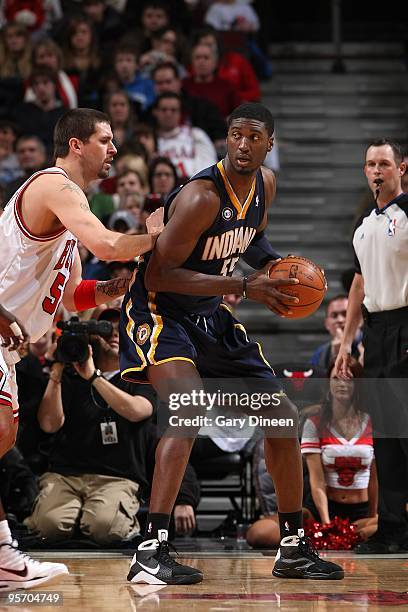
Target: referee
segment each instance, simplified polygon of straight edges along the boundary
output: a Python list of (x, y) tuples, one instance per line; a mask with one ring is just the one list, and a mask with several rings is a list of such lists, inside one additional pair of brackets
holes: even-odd
[(357, 548), (357, 552), (364, 554), (377, 554), (398, 552), (408, 548), (408, 527), (406, 509), (408, 498), (408, 253), (408, 193), (402, 193), (401, 178), (406, 169), (401, 148), (397, 143), (384, 139), (370, 143), (367, 149), (364, 169), (368, 184), (374, 195), (377, 206), (364, 214), (357, 223), (353, 237), (353, 246), (355, 257), (355, 274), (350, 290), (344, 335), (335, 366), (336, 375), (350, 379), (351, 346), (363, 314), (364, 321), (363, 342), (365, 350), (364, 357), (364, 378), (376, 379), (365, 382), (369, 391), (368, 407), (372, 417), (374, 432), (374, 444), (378, 475), (380, 500), (378, 530), (376, 534)]

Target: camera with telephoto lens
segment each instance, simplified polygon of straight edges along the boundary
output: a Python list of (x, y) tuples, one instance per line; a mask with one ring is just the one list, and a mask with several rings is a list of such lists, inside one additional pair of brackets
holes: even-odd
[(89, 353), (88, 345), (90, 344), (90, 335), (96, 335), (108, 338), (112, 335), (113, 328), (111, 322), (106, 320), (99, 321), (92, 319), (85, 321), (81, 321), (75, 316), (68, 321), (59, 321), (56, 326), (62, 330), (62, 335), (58, 338), (55, 358), (57, 362), (68, 363), (77, 362), (82, 363), (87, 360)]

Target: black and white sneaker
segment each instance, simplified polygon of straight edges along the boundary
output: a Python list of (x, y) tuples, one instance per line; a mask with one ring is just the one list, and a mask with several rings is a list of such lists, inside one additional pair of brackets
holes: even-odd
[(305, 537), (303, 530), (298, 530), (298, 536), (287, 536), (281, 540), (279, 549), (275, 559), (275, 564), (272, 572), (273, 576), (280, 578), (308, 579), (321, 580), (340, 580), (344, 578), (344, 571), (342, 567), (336, 564), (324, 560), (320, 558), (318, 553), (309, 538)]
[(160, 542), (156, 539), (143, 541), (138, 547), (136, 552), (133, 557), (127, 579), (131, 583), (144, 583), (157, 585), (174, 584), (192, 584), (201, 582), (203, 579), (203, 574), (195, 568), (179, 564), (170, 556), (169, 549), (169, 543), (165, 540)]

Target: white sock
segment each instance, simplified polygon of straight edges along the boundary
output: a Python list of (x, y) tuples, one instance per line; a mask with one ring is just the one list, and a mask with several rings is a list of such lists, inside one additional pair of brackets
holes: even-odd
[(7, 543), (11, 544), (12, 542), (12, 538), (8, 522), (5, 518), (4, 520), (0, 521), (0, 544)]

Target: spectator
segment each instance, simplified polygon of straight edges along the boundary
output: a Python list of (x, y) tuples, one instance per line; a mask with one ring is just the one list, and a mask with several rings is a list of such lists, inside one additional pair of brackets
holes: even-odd
[(129, 233), (138, 233), (141, 228), (141, 225), (139, 221), (130, 211), (126, 210), (117, 210), (110, 216), (107, 225), (108, 228), (113, 231), (126, 234)]
[(147, 193), (148, 187), (147, 181), (145, 180), (144, 175), (136, 170), (125, 169), (116, 176), (116, 192), (112, 194), (98, 193), (93, 196), (90, 201), (90, 205), (92, 212), (102, 220), (106, 220), (114, 211), (124, 208), (125, 197), (132, 193), (136, 193), (144, 195)]
[(31, 45), (29, 33), (24, 26), (16, 23), (9, 23), (1, 30), (0, 47), (0, 78), (5, 78), (16, 77), (20, 79), (24, 79), (28, 78), (31, 71)]
[[(34, 45), (32, 55), (33, 67), (43, 66), (47, 66), (57, 74), (57, 92), (62, 104), (68, 108), (78, 108), (78, 102), (77, 93), (73, 84), (66, 72), (62, 70), (63, 56), (60, 48), (51, 38), (42, 39)], [(25, 101), (34, 101), (34, 93), (31, 88), (27, 88), (25, 95)]]
[(210, 139), (204, 131), (199, 128), (180, 124), (181, 120), (181, 99), (177, 94), (169, 93), (163, 93), (158, 98), (153, 113), (156, 119), (158, 142), (158, 151), (160, 155), (168, 157), (177, 168), (180, 177), (188, 178), (203, 169), (217, 162), (216, 151)]
[(152, 33), (157, 31), (170, 25), (170, 15), (166, 3), (159, 0), (148, 0), (143, 6), (140, 20), (141, 24), (141, 28), (129, 31), (123, 38), (123, 42), (132, 43), (136, 40), (138, 41), (138, 47), (140, 52), (143, 53), (151, 49), (151, 37)]
[(104, 110), (108, 115), (110, 119), (114, 138), (113, 141), (118, 150), (122, 144), (131, 137), (133, 132), (135, 119), (132, 106), (128, 94), (124, 91), (117, 91), (108, 94), (105, 102), (105, 106)]
[(46, 167), (47, 158), (45, 146), (41, 139), (37, 136), (23, 135), (17, 140), (16, 151), (19, 167), (22, 172), (21, 176), (8, 184), (5, 194), (6, 203), (18, 188), (35, 172)]
[(145, 123), (138, 123), (135, 128), (133, 132), (133, 138), (139, 143), (143, 146), (146, 151), (148, 160), (149, 162), (157, 156), (157, 140), (154, 128), (153, 126)]
[(146, 233), (147, 231), (145, 223), (145, 218), (143, 214), (143, 208), (145, 197), (140, 193), (130, 193), (125, 196), (124, 201), (124, 211), (129, 213), (133, 216), (136, 230), (142, 233)]
[(92, 23), (98, 42), (98, 46), (104, 58), (109, 59), (114, 46), (122, 35), (124, 29), (120, 13), (105, 0), (83, 0), (82, 4), (83, 11)]
[(233, 30), (237, 30), (245, 32), (254, 32), (259, 30), (260, 25), (258, 16), (253, 7), (246, 3), (238, 2), (235, 0), (218, 0), (210, 6), (205, 16), (205, 22), (212, 26), (217, 30), (222, 30), (226, 31)]
[(49, 331), (35, 343), (29, 343), (27, 352), (16, 365), (17, 380), (19, 387), (18, 397), (20, 409), (17, 445), (31, 469), (37, 474), (42, 474), (47, 467), (44, 451), (49, 445), (50, 437), (40, 429), (37, 418), (37, 411), (45, 391), (48, 379), (48, 370), (46, 358), (47, 353), (52, 343), (52, 332)]
[(170, 63), (165, 63), (155, 68), (152, 73), (152, 77), (154, 82), (155, 92), (157, 96), (165, 92), (170, 92), (178, 94), (181, 98), (182, 104), (182, 122), (188, 124), (193, 125), (200, 128), (206, 132), (214, 143), (217, 149), (221, 147), (225, 148), (226, 128), (226, 123), (216, 105), (206, 99), (193, 96), (188, 94), (182, 86), (182, 82), (174, 65)]
[(177, 186), (178, 180), (176, 169), (169, 159), (165, 157), (156, 157), (149, 166), (149, 182), (152, 193), (161, 195), (165, 199), (170, 192)]
[(303, 430), (301, 448), (306, 460), (309, 473), (312, 498), (307, 506), (315, 519), (319, 519), (324, 524), (329, 523), (334, 517), (349, 518), (351, 523), (357, 523), (359, 533), (366, 539), (377, 530), (378, 487), (370, 417), (362, 411), (361, 400), (361, 388), (356, 385), (362, 376), (362, 367), (355, 362), (351, 367), (354, 380), (342, 380), (337, 377), (333, 368), (331, 369), (329, 387), (319, 415), (306, 420)]
[(38, 486), (35, 476), (17, 447), (14, 447), (5, 454), (0, 460), (0, 469), (2, 476), (0, 486), (0, 493), (5, 502), (5, 509), (7, 513), (15, 516), (18, 521), (23, 521), (31, 511), (34, 501), (38, 493)]
[(30, 2), (24, 2), (17, 0), (3, 0), (2, 12), (6, 21), (9, 23), (13, 23), (20, 24), (32, 31), (38, 30), (43, 24), (45, 15), (44, 6), (44, 0), (33, 0)]
[[(302, 438), (302, 452), (306, 458), (310, 479), (306, 473), (303, 506), (304, 517), (327, 524), (336, 516), (349, 519), (357, 527), (357, 531), (363, 539), (367, 539), (377, 528), (377, 512), (378, 490), (371, 432), (371, 425), (368, 415), (361, 412), (360, 389), (351, 381), (341, 381), (335, 378), (332, 370), (329, 384), (320, 411), (305, 422)], [(255, 454), (256, 486), (264, 517), (253, 524), (247, 532), (247, 542), (255, 548), (276, 547), (279, 543), (279, 532), (276, 499), (273, 483), (266, 470), (262, 449), (257, 446)], [(356, 361), (352, 369), (357, 380), (361, 378), (361, 368)]]
[[(133, 143), (132, 151), (127, 151), (117, 155), (115, 163), (115, 169), (118, 176), (126, 170), (134, 170), (139, 173), (143, 181), (147, 182), (148, 171), (147, 168), (147, 153), (144, 147), (141, 143)], [(126, 149), (122, 146), (122, 150)], [(137, 144), (138, 147), (134, 146)]]
[(249, 61), (240, 53), (229, 51), (223, 52), (222, 45), (216, 32), (213, 28), (207, 27), (198, 32), (195, 38), (195, 43), (207, 44), (216, 50), (219, 59), (217, 69), (217, 76), (231, 83), (234, 87), (238, 95), (240, 103), (260, 100), (260, 86), (254, 70)]
[(42, 33), (50, 29), (54, 21), (62, 18), (62, 10), (60, 0), (3, 0), (1, 10), (6, 21), (20, 24), (27, 28), (33, 33), (33, 37), (37, 37), (42, 35)]
[[(322, 367), (327, 371), (337, 358), (338, 353), (343, 337), (348, 301), (347, 295), (340, 294), (330, 299), (327, 305), (324, 324), (326, 329), (332, 338), (318, 347), (314, 352), (310, 360), (310, 364)], [(359, 355), (358, 346), (360, 339), (360, 335), (353, 344), (353, 354), (357, 359)]]
[(152, 49), (142, 54), (140, 58), (140, 66), (146, 76), (151, 77), (151, 73), (154, 68), (163, 63), (169, 62), (175, 65), (179, 74), (186, 75), (186, 70), (184, 67), (187, 61), (187, 53), (186, 44), (181, 33), (171, 27), (165, 27), (152, 33), (151, 38), (151, 43)]
[(33, 102), (23, 102), (16, 109), (14, 113), (14, 118), (23, 133), (37, 135), (43, 142), (49, 155), (53, 150), (53, 137), (54, 127), (59, 118), (64, 114), (65, 110), (56, 96), (57, 86), (56, 74), (46, 66), (34, 68), (29, 82), (34, 94), (35, 98)]
[[(50, 378), (38, 412), (39, 425), (47, 432), (56, 432), (56, 439), (49, 456), (50, 470), (40, 478), (40, 493), (32, 514), (26, 521), (29, 528), (52, 540), (73, 537), (78, 522), (81, 533), (101, 544), (107, 544), (131, 538), (140, 531), (137, 515), (140, 498), (147, 494), (154, 466), (154, 456), (157, 434), (150, 421), (156, 399), (150, 386), (130, 384), (122, 381), (119, 372), (119, 310), (107, 308), (98, 317), (112, 322), (112, 335), (108, 338), (97, 337), (86, 361), (73, 364), (75, 372), (64, 371), (64, 364), (54, 363), (51, 368)], [(191, 519), (194, 524), (194, 509), (198, 501), (198, 486), (194, 481), (187, 491), (180, 491), (177, 504), (188, 505)], [(176, 506), (175, 515), (180, 510)]]
[(79, 107), (91, 107), (95, 105), (101, 72), (101, 56), (98, 50), (96, 34), (91, 20), (85, 16), (78, 16), (70, 19), (65, 30), (65, 39), (62, 46), (63, 54), (63, 67), (73, 82), (78, 92)]
[(216, 75), (218, 61), (217, 50), (213, 47), (199, 43), (193, 47), (192, 54), (192, 76), (186, 78), (183, 82), (183, 87), (189, 95), (201, 98), (208, 100), (217, 106), (222, 116), (226, 118), (240, 102), (238, 94), (233, 86), (227, 81)]
[(123, 88), (128, 94), (131, 100), (138, 103), (143, 111), (154, 102), (155, 96), (153, 83), (151, 79), (143, 77), (139, 71), (138, 60), (139, 58), (137, 49), (129, 45), (121, 45), (116, 50), (114, 56), (114, 66), (116, 74)]
[(17, 138), (17, 129), (13, 122), (4, 119), (0, 121), (0, 182), (6, 185), (13, 181), (21, 175), (21, 170), (19, 166), (18, 159), (14, 151), (16, 138)]

